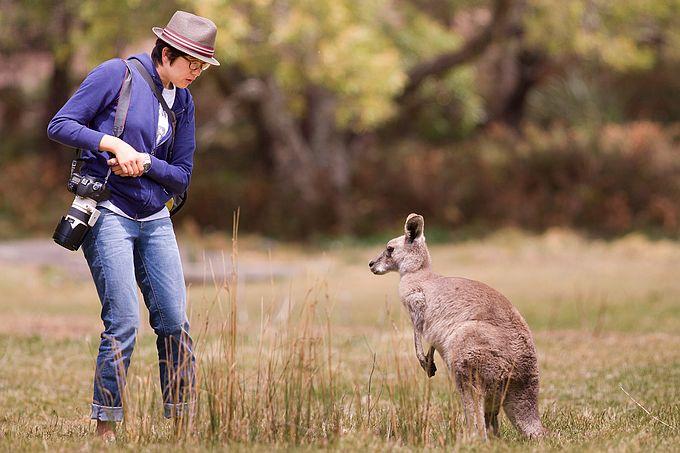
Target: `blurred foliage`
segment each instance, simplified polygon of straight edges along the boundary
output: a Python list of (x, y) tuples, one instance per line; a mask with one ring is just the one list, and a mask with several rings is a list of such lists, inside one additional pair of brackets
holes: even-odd
[(417, 118), (417, 129), (424, 139), (434, 142), (451, 140), (453, 138), (464, 138), (471, 134), (477, 126), (483, 122), (485, 113), (482, 98), (476, 90), (470, 89), (474, 84), (475, 73), (473, 68), (467, 66), (450, 72), (447, 76), (439, 80), (431, 80), (425, 83), (421, 90), (421, 94), (424, 104), (420, 113)]
[(663, 53), (670, 58), (676, 59), (680, 41), (680, 0), (605, 0), (601, 1), (581, 0), (572, 0), (561, 2), (554, 2), (547, 0), (530, 0), (524, 22), (527, 34), (527, 39), (532, 45), (544, 48), (553, 56), (559, 58), (583, 58), (595, 61), (619, 71), (651, 69)]
[(155, 26), (163, 27), (167, 20), (182, 3), (177, 1), (157, 0), (134, 0), (112, 1), (88, 0), (79, 2), (78, 14), (83, 26), (78, 29), (75, 35), (76, 47), (82, 50), (87, 49), (89, 66), (93, 66), (113, 56), (125, 56), (126, 47), (141, 40), (155, 41), (155, 36), (151, 32), (151, 28)]
[(391, 99), (403, 87), (404, 75), (399, 53), (386, 32), (382, 13), (390, 8), (387, 0), (373, 0), (358, 2), (349, 0), (335, 1), (296, 0), (285, 2), (274, 0), (228, 0), (220, 1), (197, 2), (198, 11), (214, 19), (219, 29), (219, 54), (241, 68), (247, 76), (264, 77), (272, 75), (284, 90), (295, 111), (299, 113), (305, 108), (304, 97), (310, 85), (322, 86), (339, 95), (337, 118), (339, 125), (361, 130), (373, 127), (390, 116), (395, 108)]
[(676, 126), (664, 129), (651, 122), (604, 125), (595, 136), (586, 131), (559, 125), (546, 129), (527, 124), (521, 136), (506, 128), (495, 128), (486, 135), (451, 146), (434, 147), (415, 142), (404, 142), (392, 151), (392, 157), (385, 162), (378, 152), (363, 159), (358, 179), (355, 203), (359, 232), (366, 233), (389, 226), (412, 211), (420, 212), (437, 225), (448, 225), (451, 229), (475, 226), (482, 231), (508, 225), (539, 231), (556, 226), (564, 226), (605, 235), (623, 234), (637, 229), (675, 237), (680, 227), (680, 129)]
[(529, 119), (545, 125), (557, 121), (582, 127), (590, 127), (596, 129), (609, 122), (618, 122), (623, 120), (623, 100), (619, 94), (606, 87), (593, 74), (582, 74), (576, 71), (571, 71), (561, 77), (555, 77), (533, 92), (528, 100), (528, 110), (527, 115)]
[[(607, 235), (643, 229), (677, 237), (679, 230), (678, 122), (680, 118), (680, 0), (570, 0), (562, 3), (543, 0), (366, 0), (244, 0), (108, 1), (0, 0), (0, 49), (5, 65), (0, 70), (0, 149), (0, 236), (13, 236), (49, 230), (66, 208), (69, 196), (63, 189), (68, 153), (45, 142), (45, 124), (92, 67), (105, 59), (149, 49), (155, 38), (150, 28), (164, 25), (176, 8), (208, 16), (219, 26), (217, 54), (223, 66), (209, 69), (192, 90), (197, 103), (198, 146), (189, 204), (177, 221), (197, 222), (205, 228), (230, 228), (232, 210), (240, 205), (245, 230), (299, 238), (301, 234), (372, 234), (412, 211), (423, 211), (434, 228), (493, 228), (509, 224), (534, 229), (563, 225)], [(415, 70), (444, 57), (455, 62), (430, 74), (406, 97)], [(36, 174), (41, 175), (30, 201), (20, 202), (12, 190)], [(474, 42), (488, 31), (489, 40)]]

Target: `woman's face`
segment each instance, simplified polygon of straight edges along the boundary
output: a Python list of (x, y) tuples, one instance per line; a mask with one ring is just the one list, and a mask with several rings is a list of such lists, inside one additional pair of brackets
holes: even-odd
[[(202, 72), (201, 66), (203, 62), (190, 56), (183, 56), (177, 58), (171, 63), (167, 55), (167, 48), (163, 49), (162, 65), (158, 70), (160, 76), (163, 82), (164, 86), (168, 87), (168, 83), (172, 83), (176, 88), (187, 88)], [(190, 65), (197, 66), (197, 69), (191, 69)]]

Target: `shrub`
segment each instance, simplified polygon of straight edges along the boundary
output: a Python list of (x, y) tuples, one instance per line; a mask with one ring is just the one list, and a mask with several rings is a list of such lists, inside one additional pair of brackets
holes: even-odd
[(566, 226), (606, 235), (623, 234), (637, 228), (676, 236), (680, 230), (680, 154), (678, 127), (663, 128), (654, 123), (637, 122), (623, 125), (608, 124), (594, 134), (578, 129), (557, 125), (544, 129), (533, 126), (526, 126), (520, 135), (504, 128), (497, 128), (478, 138), (446, 147), (427, 147), (417, 142), (406, 142), (389, 152), (389, 157), (369, 156), (362, 163), (355, 188), (361, 232), (373, 228), (386, 219), (402, 218), (407, 211), (419, 211), (426, 215), (431, 223), (449, 228), (467, 225), (480, 225), (486, 228), (513, 226), (539, 231), (554, 226)]

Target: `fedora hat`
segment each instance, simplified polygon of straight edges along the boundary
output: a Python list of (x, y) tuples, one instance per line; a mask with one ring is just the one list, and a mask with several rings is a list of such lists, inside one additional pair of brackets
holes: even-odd
[(217, 32), (217, 27), (212, 21), (206, 18), (182, 11), (176, 11), (168, 23), (165, 28), (157, 27), (152, 28), (153, 32), (162, 40), (177, 49), (204, 62), (217, 66), (221, 64), (214, 58), (215, 44), (215, 40)]

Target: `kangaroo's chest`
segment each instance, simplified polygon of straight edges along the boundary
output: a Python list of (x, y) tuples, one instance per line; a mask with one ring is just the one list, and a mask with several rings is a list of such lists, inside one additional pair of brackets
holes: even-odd
[(408, 312), (414, 326), (417, 331), (422, 331), (423, 322), (425, 317), (425, 311), (426, 307), (425, 294), (422, 288), (417, 285), (400, 285), (399, 292), (401, 302)]
[(414, 311), (422, 313), (425, 309), (425, 292), (421, 289), (416, 289), (400, 295), (402, 303), (406, 309), (410, 312)]

